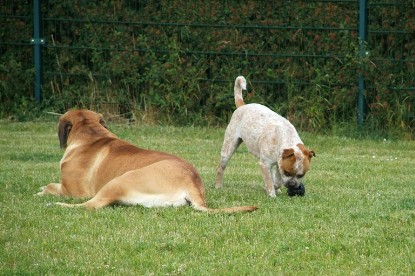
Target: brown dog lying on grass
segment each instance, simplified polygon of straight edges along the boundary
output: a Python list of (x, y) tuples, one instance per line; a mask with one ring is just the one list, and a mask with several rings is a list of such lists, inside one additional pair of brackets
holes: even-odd
[(56, 203), (62, 206), (71, 207), (82, 206), (88, 208), (100, 208), (116, 202), (131, 205), (139, 204), (148, 207), (192, 205), (195, 210), (207, 212), (244, 212), (257, 210), (256, 206), (249, 206), (214, 209), (206, 208), (205, 189), (201, 177), (193, 166), (185, 160), (167, 153), (138, 148), (118, 138), (107, 129), (102, 115), (88, 110), (72, 110), (61, 116), (59, 121), (58, 132), (61, 147), (66, 149), (60, 163), (61, 169), (61, 183), (51, 183), (43, 188), (37, 195), (60, 195), (76, 197), (91, 197), (93, 198), (81, 204)]

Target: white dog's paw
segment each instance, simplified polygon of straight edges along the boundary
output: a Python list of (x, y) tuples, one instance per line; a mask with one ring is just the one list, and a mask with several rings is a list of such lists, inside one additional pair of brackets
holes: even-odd
[(276, 195), (278, 195), (282, 193), (281, 188), (277, 188), (276, 191), (275, 189)]
[(275, 198), (276, 196), (276, 191), (273, 189), (272, 191), (268, 192), (269, 196)]
[(266, 185), (265, 184), (263, 188), (267, 194), (271, 197), (276, 197), (276, 193), (275, 190), (276, 189), (268, 190)]

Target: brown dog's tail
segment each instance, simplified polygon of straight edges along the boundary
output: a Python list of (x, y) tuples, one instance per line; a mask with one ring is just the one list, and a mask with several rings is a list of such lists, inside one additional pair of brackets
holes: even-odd
[[(214, 209), (208, 208), (204, 206), (196, 205), (193, 204), (193, 208), (198, 211), (210, 213), (229, 213), (246, 212), (250, 212), (254, 211), (258, 209), (258, 207), (254, 206), (244, 206), (236, 207), (222, 208)], [(77, 207), (84, 207), (88, 209), (97, 209), (106, 206), (106, 204), (93, 204), (95, 205), (88, 204), (88, 200), (87, 202), (80, 204), (70, 204), (58, 202), (54, 204), (64, 207), (74, 208)]]
[(243, 206), (237, 207), (221, 208), (213, 209), (205, 207), (201, 207), (193, 206), (196, 210), (204, 212), (213, 213), (227, 213), (246, 212), (250, 212), (254, 211), (258, 209), (258, 207), (254, 206)]
[[(254, 206), (244, 206), (236, 207), (222, 208), (214, 209), (208, 208), (202, 205), (198, 205), (192, 204), (194, 209), (202, 212), (215, 213), (229, 213), (246, 212), (250, 212), (254, 211), (258, 209), (258, 207)], [(68, 207), (72, 208), (77, 207), (84, 207), (88, 209), (96, 209), (101, 208), (107, 205), (107, 204), (103, 202), (101, 204), (93, 203), (91, 200), (81, 204), (70, 204), (58, 202), (54, 204), (64, 207)]]
[(189, 200), (191, 204), (194, 209), (202, 212), (213, 213), (227, 213), (246, 212), (250, 212), (254, 211), (258, 209), (258, 207), (254, 206), (242, 206), (238, 207), (220, 208), (209, 208), (206, 206), (205, 195), (204, 197), (204, 192), (200, 193), (201, 192), (196, 192), (192, 194), (191, 193)]
[(245, 104), (243, 98), (242, 92), (243, 90), (247, 90), (246, 81), (246, 79), (242, 76), (238, 76), (235, 81), (234, 90), (234, 94), (235, 104), (237, 108)]

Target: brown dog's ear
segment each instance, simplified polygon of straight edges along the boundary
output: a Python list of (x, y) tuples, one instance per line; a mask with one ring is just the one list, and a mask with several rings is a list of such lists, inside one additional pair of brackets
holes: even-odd
[(292, 157), (294, 154), (294, 149), (290, 148), (288, 149), (284, 149), (282, 155), (283, 160), (285, 158), (287, 158)]
[(67, 147), (67, 142), (69, 134), (70, 130), (71, 132), (72, 124), (68, 121), (60, 121), (58, 128), (58, 135), (60, 143), (60, 147), (63, 149)]
[(98, 114), (99, 118), (99, 122), (104, 128), (108, 129), (108, 128), (104, 119), (103, 115), (99, 113)]
[(316, 155), (314, 151), (312, 150), (310, 150), (309, 152), (309, 156), (310, 160), (312, 157), (316, 157)]

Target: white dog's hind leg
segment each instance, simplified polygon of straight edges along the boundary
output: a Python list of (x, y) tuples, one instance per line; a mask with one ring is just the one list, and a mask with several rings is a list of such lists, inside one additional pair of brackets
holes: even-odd
[(226, 136), (225, 139), (221, 152), (221, 158), (217, 168), (216, 186), (214, 187), (218, 188), (222, 187), (223, 183), (223, 173), (227, 165), (227, 164), (235, 151), (242, 142), (242, 140), (238, 138), (239, 139), (230, 139)]

